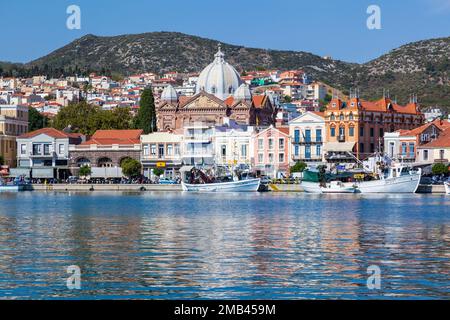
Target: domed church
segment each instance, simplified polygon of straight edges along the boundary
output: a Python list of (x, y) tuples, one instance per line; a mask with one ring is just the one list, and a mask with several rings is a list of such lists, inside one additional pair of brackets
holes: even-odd
[(253, 96), (248, 86), (243, 82), (235, 68), (225, 61), (223, 53), (219, 45), (214, 61), (210, 64), (200, 73), (196, 88), (195, 96), (179, 96), (174, 88), (169, 84), (161, 94), (161, 101), (157, 109), (157, 124), (159, 131), (173, 131), (197, 123), (215, 126), (223, 125), (224, 119), (229, 118), (241, 124), (260, 126), (268, 126), (275, 123), (276, 110), (268, 96), (264, 95)]

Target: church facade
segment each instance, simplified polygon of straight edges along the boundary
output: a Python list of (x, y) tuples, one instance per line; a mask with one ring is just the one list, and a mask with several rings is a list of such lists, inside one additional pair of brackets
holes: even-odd
[(240, 124), (258, 126), (268, 126), (275, 123), (276, 109), (268, 95), (253, 96), (248, 86), (244, 84), (235, 68), (224, 60), (224, 55), (219, 48), (213, 62), (200, 73), (195, 95), (190, 97), (179, 96), (173, 87), (169, 85), (164, 90), (161, 96), (161, 101), (157, 109), (157, 126), (159, 131), (173, 131), (197, 124), (212, 126), (219, 126), (224, 124), (224, 120), (231, 119)]

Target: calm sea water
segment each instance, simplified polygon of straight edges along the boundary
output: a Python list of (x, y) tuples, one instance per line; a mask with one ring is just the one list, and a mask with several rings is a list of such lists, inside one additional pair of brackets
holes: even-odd
[[(111, 193), (54, 193), (25, 192), (16, 194), (0, 194), (0, 299), (25, 298), (69, 298), (94, 299), (115, 298), (201, 299), (220, 298), (243, 299), (268, 299), (337, 298), (352, 299), (391, 298), (450, 298), (450, 197), (425, 195), (384, 196), (343, 195), (319, 196), (271, 193), (261, 194)], [(68, 265), (78, 265), (81, 270), (81, 290), (69, 290), (66, 285)], [(367, 267), (377, 265), (381, 271), (381, 290), (367, 289)]]

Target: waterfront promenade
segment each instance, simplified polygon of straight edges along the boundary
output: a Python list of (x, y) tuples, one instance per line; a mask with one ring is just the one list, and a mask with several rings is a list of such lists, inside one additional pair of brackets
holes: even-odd
[[(32, 191), (126, 191), (130, 192), (161, 191), (169, 191), (178, 192), (182, 190), (179, 184), (174, 185), (154, 184), (34, 184), (30, 187)], [(300, 184), (270, 184), (269, 187), (272, 192), (304, 192)], [(417, 193), (423, 193), (444, 194), (445, 190), (443, 185), (420, 185)]]

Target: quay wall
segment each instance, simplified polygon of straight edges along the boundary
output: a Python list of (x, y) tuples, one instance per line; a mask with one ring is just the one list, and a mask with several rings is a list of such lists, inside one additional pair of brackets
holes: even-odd
[[(37, 191), (112, 191), (122, 191), (133, 192), (148, 191), (179, 192), (182, 190), (180, 185), (171, 185), (149, 184), (144, 185), (138, 184), (46, 184), (36, 185), (31, 186), (30, 190)], [(269, 190), (275, 192), (303, 192), (303, 189), (300, 184), (269, 184)], [(445, 190), (443, 185), (420, 185), (417, 193), (423, 193), (444, 194)]]

